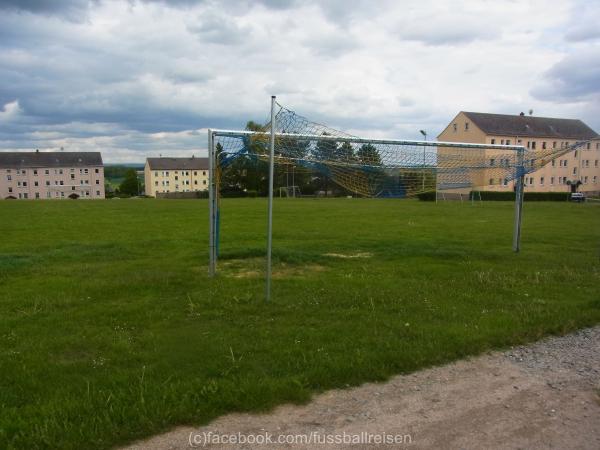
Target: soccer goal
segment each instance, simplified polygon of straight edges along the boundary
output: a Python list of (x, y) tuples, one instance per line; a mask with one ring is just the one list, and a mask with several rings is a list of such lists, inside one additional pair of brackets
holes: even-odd
[[(512, 247), (515, 252), (520, 251), (521, 221), (524, 190), (524, 175), (540, 168), (554, 158), (578, 148), (583, 142), (567, 148), (531, 151), (522, 146), (386, 139), (371, 139), (354, 136), (309, 120), (278, 104), (273, 96), (271, 106), (271, 121), (258, 131), (208, 129), (209, 169), (210, 238), (209, 249), (209, 275), (215, 275), (217, 267), (220, 220), (220, 190), (228, 172), (242, 176), (249, 164), (260, 164), (268, 178), (267, 269), (267, 299), (270, 291), (271, 253), (271, 231), (275, 168), (280, 168), (279, 173), (308, 173), (315, 177), (319, 176), (357, 196), (383, 198), (403, 198), (430, 192), (437, 197), (437, 192), (468, 192), (475, 187), (488, 185), (491, 179), (506, 186), (514, 186), (515, 198), (514, 226)], [(227, 182), (235, 184), (237, 177)]]

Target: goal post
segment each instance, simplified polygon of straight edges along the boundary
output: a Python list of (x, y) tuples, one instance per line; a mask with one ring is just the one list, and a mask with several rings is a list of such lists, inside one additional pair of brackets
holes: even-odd
[[(210, 218), (209, 241), (209, 275), (214, 276), (217, 270), (220, 208), (219, 189), (222, 171), (227, 170), (226, 165), (238, 158), (252, 158), (267, 162), (269, 167), (267, 254), (267, 299), (270, 291), (269, 275), (271, 267), (273, 178), (275, 165), (290, 164), (299, 164), (317, 172), (326, 170), (335, 182), (365, 197), (385, 197), (386, 189), (399, 197), (405, 197), (423, 192), (480, 186), (483, 179), (492, 174), (515, 182), (515, 211), (513, 235), (513, 251), (519, 252), (520, 244), (525, 167), (524, 157), (526, 150), (523, 146), (498, 145), (451, 142), (361, 138), (359, 137), (292, 133), (278, 131), (259, 131), (212, 129), (208, 131), (209, 161), (209, 214)], [(323, 152), (319, 147), (326, 147), (324, 143), (336, 144), (331, 153)], [(305, 151), (301, 155), (294, 151), (299, 142)], [(489, 158), (489, 152), (494, 152), (494, 158)], [(396, 182), (396, 190), (389, 185)], [(338, 151), (345, 146), (346, 153)], [(217, 144), (222, 148), (217, 153)]]

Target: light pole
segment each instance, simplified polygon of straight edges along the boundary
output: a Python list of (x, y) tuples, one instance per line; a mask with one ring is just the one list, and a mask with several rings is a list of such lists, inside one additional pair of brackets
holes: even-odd
[[(423, 165), (422, 184), (422, 190), (424, 193), (425, 189), (425, 174), (426, 154), (426, 148), (427, 147), (423, 146)], [(420, 133), (424, 136), (424, 140), (427, 141), (427, 134), (425, 130), (420, 130)]]

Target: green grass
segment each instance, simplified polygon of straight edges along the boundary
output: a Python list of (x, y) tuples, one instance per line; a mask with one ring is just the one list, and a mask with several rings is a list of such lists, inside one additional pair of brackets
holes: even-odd
[[(469, 355), (600, 322), (600, 206), (559, 203), (525, 203), (522, 254), (511, 253), (513, 203), (467, 204), (385, 200), (279, 200), (275, 202), (273, 303), (265, 305), (262, 275), (267, 203), (262, 199), (223, 200), (220, 276), (213, 280), (207, 278), (207, 201), (148, 200), (0, 202), (0, 448), (107, 448), (169, 429), (176, 424), (201, 424), (229, 411), (265, 410), (281, 402), (306, 402), (315, 391), (376, 380)], [(363, 254), (361, 258), (336, 258), (325, 254)]]

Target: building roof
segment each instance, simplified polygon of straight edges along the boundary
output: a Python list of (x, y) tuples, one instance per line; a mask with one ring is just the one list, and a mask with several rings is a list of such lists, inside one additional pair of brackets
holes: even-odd
[(158, 158), (147, 158), (147, 162), (151, 170), (208, 170), (209, 166), (208, 158), (204, 157), (162, 157)]
[(485, 133), (489, 135), (497, 135), (530, 137), (541, 137), (588, 140), (598, 137), (597, 133), (583, 122), (577, 119), (569, 119), (551, 118), (523, 115), (511, 115), (470, 112), (462, 112), (478, 127)]
[(0, 151), (0, 167), (7, 168), (34, 168), (57, 167), (103, 166), (101, 152), (42, 152), (38, 151), (32, 152), (4, 152)]

